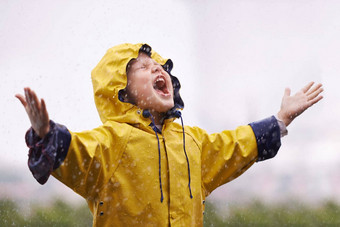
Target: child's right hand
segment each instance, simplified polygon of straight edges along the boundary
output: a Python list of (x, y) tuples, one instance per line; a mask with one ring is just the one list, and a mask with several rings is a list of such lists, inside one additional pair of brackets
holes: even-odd
[(37, 134), (40, 138), (42, 138), (48, 133), (50, 128), (49, 125), (49, 118), (45, 103), (43, 99), (39, 100), (36, 95), (34, 91), (27, 87), (25, 89), (24, 87), (25, 97), (24, 96), (20, 94), (16, 94), (15, 97), (18, 98), (24, 107), (27, 113), (31, 123), (33, 129)]

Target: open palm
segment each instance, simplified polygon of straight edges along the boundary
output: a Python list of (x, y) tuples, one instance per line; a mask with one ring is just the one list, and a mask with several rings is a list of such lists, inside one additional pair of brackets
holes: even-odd
[(289, 88), (286, 88), (282, 99), (281, 108), (278, 114), (279, 118), (284, 121), (285, 125), (288, 126), (293, 120), (307, 109), (313, 105), (318, 102), (324, 97), (319, 94), (323, 91), (322, 84), (319, 84), (313, 87), (314, 82), (310, 82), (303, 88), (295, 94), (291, 96), (290, 94), (291, 92)]
[(24, 88), (25, 97), (24, 95), (18, 94), (15, 95), (20, 101), (24, 107), (27, 113), (31, 123), (33, 130), (37, 133), (40, 138), (42, 138), (48, 133), (49, 129), (49, 117), (44, 100), (42, 98), (40, 101), (34, 91), (27, 87), (28, 88)]

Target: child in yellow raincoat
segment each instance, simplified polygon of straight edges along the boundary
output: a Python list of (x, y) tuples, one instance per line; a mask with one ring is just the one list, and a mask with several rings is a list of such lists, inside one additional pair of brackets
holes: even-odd
[[(297, 116), (321, 99), (322, 84), (314, 86), (311, 82), (294, 95), (290, 97), (290, 90), (286, 89), (278, 115), (219, 133), (210, 134), (197, 127), (184, 126), (180, 110), (185, 107), (180, 95), (180, 82), (170, 73), (173, 66), (172, 60), (162, 58), (146, 44), (123, 44), (110, 49), (92, 72), (92, 79), (96, 106), (103, 124), (95, 129), (78, 133), (69, 131), (65, 126), (55, 123), (49, 119), (44, 100), (39, 100), (34, 92), (29, 88), (25, 88), (25, 95), (16, 95), (25, 108), (33, 127), (26, 133), (26, 142), (29, 148), (29, 168), (38, 182), (44, 184), (51, 174), (86, 199), (93, 216), (93, 226), (203, 226), (204, 200), (214, 189), (239, 176), (255, 162), (264, 160), (275, 156), (281, 144), (280, 139), (286, 132), (285, 128)], [(176, 118), (180, 118), (181, 124), (173, 122)]]

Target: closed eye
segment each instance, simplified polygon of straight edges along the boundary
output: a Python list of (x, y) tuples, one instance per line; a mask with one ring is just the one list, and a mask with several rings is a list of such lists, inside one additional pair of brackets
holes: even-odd
[(141, 64), (138, 68), (139, 69), (146, 69), (150, 66), (148, 65), (150, 64), (145, 63)]

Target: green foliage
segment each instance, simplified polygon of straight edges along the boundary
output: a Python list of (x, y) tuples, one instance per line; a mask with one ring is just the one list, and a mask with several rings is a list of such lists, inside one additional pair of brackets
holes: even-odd
[(215, 206), (211, 203), (210, 202), (206, 202), (205, 206), (204, 217), (204, 226), (209, 227), (220, 227), (225, 226), (225, 222), (219, 214), (217, 213), (218, 211)]
[(85, 204), (80, 206), (75, 206), (68, 204), (60, 200), (56, 200), (51, 206), (32, 205), (29, 209), (31, 213), (25, 216), (22, 211), (23, 209), (13, 202), (8, 200), (0, 200), (0, 226), (26, 226), (43, 227), (47, 226), (52, 227), (81, 227), (92, 226), (92, 216), (88, 208)]
[(24, 226), (24, 220), (17, 208), (17, 206), (13, 201), (7, 200), (0, 200), (0, 226)]
[(56, 226), (60, 227), (77, 226), (92, 226), (92, 217), (87, 207), (83, 208), (84, 207), (74, 207), (60, 200), (56, 200), (52, 207), (47, 208), (39, 207), (35, 207), (32, 215), (29, 221), (30, 226)]
[(213, 205), (208, 203), (206, 207), (206, 215), (204, 217), (204, 226), (208, 227), (213, 226), (217, 227), (222, 226), (255, 226), (253, 227), (280, 226), (340, 226), (340, 206), (330, 201), (316, 207), (309, 207), (305, 205), (294, 202), (291, 204), (284, 204), (267, 206), (257, 201), (245, 206), (233, 206), (229, 208), (228, 213), (224, 218), (217, 214), (217, 209)]
[[(328, 201), (318, 206), (312, 207), (292, 201), (290, 204), (266, 205), (258, 201), (256, 201), (248, 205), (230, 206), (226, 210), (217, 209), (215, 205), (209, 202), (206, 203), (204, 218), (204, 227), (245, 226), (259, 226), (263, 227), (276, 226), (290, 226), (294, 227), (301, 226), (340, 226), (340, 206), (332, 201)], [(15, 202), (8, 200), (0, 200), (0, 226), (24, 226), (28, 227), (32, 226), (37, 227), (43, 226), (56, 227), (80, 227), (92, 226), (92, 216), (86, 204), (75, 206), (67, 203), (61, 200), (55, 200), (52, 204), (45, 206), (34, 204), (29, 207), (20, 207)]]

